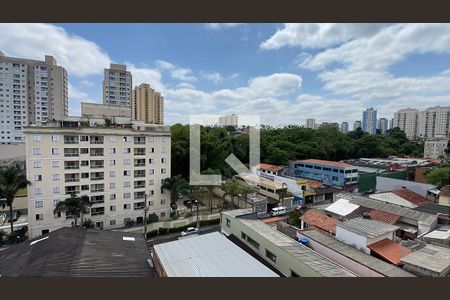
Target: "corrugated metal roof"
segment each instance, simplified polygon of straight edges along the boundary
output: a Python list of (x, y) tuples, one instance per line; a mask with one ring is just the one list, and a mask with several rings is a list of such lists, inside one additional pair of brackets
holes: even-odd
[[(380, 236), (389, 232), (392, 232), (398, 229), (399, 227), (376, 220), (360, 218), (355, 218), (340, 223), (336, 225), (336, 226), (356, 233), (370, 238), (374, 238)], [(339, 233), (337, 230), (337, 236)]]
[(299, 233), (345, 256), (373, 270), (378, 273), (383, 275), (387, 277), (415, 277), (414, 275), (399, 268), (367, 254), (352, 247), (344, 243), (326, 235), (314, 230), (308, 231), (303, 231)]
[(200, 235), (166, 243), (155, 245), (154, 249), (168, 277), (277, 277), (279, 276), (218, 232), (208, 234)]
[(444, 271), (450, 267), (450, 249), (433, 245), (428, 244), (427, 246), (416, 251), (402, 258), (401, 261), (403, 262), (436, 272), (440, 273)]

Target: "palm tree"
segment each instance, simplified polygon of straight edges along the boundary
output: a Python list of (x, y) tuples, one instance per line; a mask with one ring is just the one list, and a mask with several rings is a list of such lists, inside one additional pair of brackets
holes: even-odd
[(13, 222), (13, 212), (12, 207), (16, 193), (21, 189), (25, 188), (31, 183), (26, 179), (26, 175), (20, 169), (16, 167), (11, 166), (4, 169), (0, 170), (0, 204), (4, 209), (5, 205), (9, 207), (11, 226), (11, 233), (15, 232), (14, 231)]
[(67, 198), (63, 201), (58, 202), (53, 213), (64, 212), (68, 215), (72, 215), (74, 218), (74, 226), (77, 227), (77, 221), (79, 217), (83, 214), (88, 212), (88, 207), (92, 206), (92, 203), (87, 195), (77, 196), (76, 193), (71, 193), (69, 198)]
[(222, 186), (222, 188), (225, 192), (223, 196), (225, 198), (226, 196), (230, 196), (231, 200), (231, 201), (234, 205), (234, 198), (238, 196), (240, 190), (239, 183), (238, 183), (234, 181), (226, 181)]
[(186, 195), (188, 192), (188, 183), (185, 179), (180, 176), (182, 175), (178, 175), (170, 178), (166, 178), (163, 182), (161, 188), (169, 190), (171, 192), (170, 199), (171, 201), (170, 206), (175, 212), (176, 216), (177, 202), (179, 195)]

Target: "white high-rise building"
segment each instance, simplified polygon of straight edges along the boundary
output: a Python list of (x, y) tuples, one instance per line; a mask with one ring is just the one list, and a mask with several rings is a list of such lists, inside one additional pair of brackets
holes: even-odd
[(433, 138), (437, 136), (448, 136), (450, 133), (450, 106), (445, 107), (438, 106), (434, 107), (431, 107), (420, 113), (419, 118), (418, 136), (426, 139)]
[(377, 110), (372, 109), (374, 108), (370, 108), (363, 111), (362, 120), (362, 130), (371, 134), (375, 134), (376, 132), (377, 118)]
[(389, 123), (388, 119), (384, 118), (379, 118), (377, 122), (377, 129), (379, 129), (383, 135), (386, 131), (390, 128), (388, 128)]
[(40, 125), (54, 119), (62, 119), (68, 115), (68, 76), (66, 70), (62, 67), (57, 65), (56, 60), (51, 56), (46, 55), (45, 60), (41, 61), (19, 58), (10, 57), (4, 56), (0, 51), (0, 143), (4, 144), (9, 143), (23, 143), (23, 137), (22, 130), (24, 126), (33, 124)]
[(132, 77), (131, 73), (127, 70), (125, 65), (111, 63), (110, 68), (104, 70), (103, 91), (103, 104), (110, 105), (131, 106), (132, 100)]
[(450, 157), (450, 153), (446, 154), (447, 149), (450, 149), (450, 142), (448, 138), (442, 137), (438, 137), (436, 138), (430, 139), (425, 141), (424, 146), (424, 157), (427, 158), (437, 159), (438, 158), (447, 156)]
[(342, 122), (340, 127), (340, 131), (345, 134), (348, 133), (349, 129), (349, 127), (348, 122), (344, 122), (346, 121)]
[(306, 128), (314, 129), (318, 129), (316, 127), (316, 120), (313, 118), (310, 118), (306, 119)]
[(394, 114), (393, 127), (397, 127), (404, 131), (408, 139), (415, 139), (418, 137), (417, 132), (418, 134), (419, 118), (419, 111), (416, 109), (412, 109), (408, 108), (406, 109), (402, 109)]
[(353, 130), (357, 130), (355, 129), (360, 128), (362, 129), (362, 125), (361, 121), (357, 120), (358, 121), (355, 121), (353, 126)]
[(81, 118), (50, 123), (43, 126), (31, 126), (24, 129), (26, 145), (26, 162), (27, 178), (32, 182), (28, 187), (28, 208), (29, 236), (32, 238), (73, 224), (74, 218), (64, 213), (54, 213), (54, 209), (58, 202), (70, 197), (71, 193), (88, 196), (93, 204), (83, 218), (92, 220), (97, 228), (108, 228), (123, 227), (130, 219), (142, 225), (145, 206), (149, 208), (149, 214), (154, 213), (162, 220), (170, 218), (170, 192), (160, 188), (164, 179), (170, 177), (171, 169), (171, 142), (170, 127), (145, 123), (122, 118), (116, 118), (115, 125), (103, 126), (104, 119), (88, 120), (92, 124), (96, 122), (97, 126), (82, 126)]

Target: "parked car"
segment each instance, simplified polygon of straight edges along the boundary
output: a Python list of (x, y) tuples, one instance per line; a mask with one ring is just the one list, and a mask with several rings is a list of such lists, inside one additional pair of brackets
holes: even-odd
[(194, 227), (188, 227), (188, 228), (181, 232), (181, 236), (185, 236), (193, 234), (197, 234), (198, 232), (198, 228)]
[(284, 206), (280, 207), (276, 207), (271, 209), (270, 214), (272, 216), (276, 216), (283, 215), (287, 213), (286, 207), (282, 207)]

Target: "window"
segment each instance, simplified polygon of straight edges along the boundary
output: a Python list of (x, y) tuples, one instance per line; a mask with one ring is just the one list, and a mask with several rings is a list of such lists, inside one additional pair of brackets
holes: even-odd
[(110, 226), (112, 226), (116, 225), (116, 220), (110, 220)]
[(123, 197), (124, 199), (131, 198), (131, 193), (129, 192), (125, 193), (124, 192)]
[(161, 205), (165, 205), (165, 199), (161, 199), (160, 203)]
[(43, 220), (43, 215), (41, 212), (40, 214), (36, 214), (36, 220), (38, 221), (39, 220)]
[(52, 174), (52, 177), (53, 181), (57, 181), (60, 180), (60, 174)]
[(81, 185), (81, 191), (89, 191), (89, 185)]
[(129, 170), (124, 170), (123, 172), (123, 176), (131, 176), (131, 171)]
[(124, 148), (124, 149), (123, 153), (126, 154), (132, 153), (131, 152), (131, 148)]
[(254, 240), (248, 236), (247, 235), (247, 240), (249, 244), (253, 246), (255, 248), (259, 250), (260, 245), (259, 244), (259, 243)]
[(110, 211), (116, 211), (116, 206), (115, 205), (111, 205), (110, 207)]
[(33, 135), (32, 137), (32, 141), (35, 142), (40, 142), (41, 140), (41, 135)]
[(89, 141), (89, 136), (85, 135), (81, 135), (80, 137), (80, 141), (82, 142), (86, 142)]
[(123, 161), (123, 165), (130, 165), (131, 163), (131, 159), (124, 159)]
[(149, 186), (155, 185), (154, 184), (154, 180), (149, 180)]
[(60, 193), (60, 188), (61, 187), (57, 186), (52, 188), (54, 194), (55, 193)]
[(42, 175), (34, 175), (33, 178), (34, 181), (42, 181)]
[(161, 163), (166, 163), (167, 162), (167, 158), (161, 158)]
[(275, 255), (270, 251), (267, 249), (266, 250), (266, 257), (270, 259), (272, 262), (276, 263), (276, 255)]
[(149, 201), (148, 204), (150, 206), (154, 206), (154, 201)]
[(109, 154), (115, 154), (116, 152), (116, 148), (109, 148)]
[(39, 200), (37, 201), (35, 201), (35, 208), (39, 208), (43, 207), (43, 201)]
[(123, 207), (125, 209), (131, 209), (131, 204), (124, 204)]
[(132, 138), (133, 137), (124, 136), (123, 139), (124, 142), (131, 142)]
[(116, 171), (110, 171), (110, 177), (116, 177)]
[(247, 239), (247, 235), (243, 232), (241, 232), (241, 237), (244, 241), (245, 240)]
[(41, 195), (43, 192), (43, 188), (41, 187), (36, 187), (34, 190), (34, 194), (37, 195)]
[(166, 174), (166, 169), (165, 168), (161, 168), (161, 174)]
[(154, 173), (154, 169), (149, 169), (149, 175), (153, 175)]
[(55, 208), (60, 201), (59, 199), (55, 199), (57, 200), (53, 200), (53, 205)]
[(34, 168), (41, 168), (42, 166), (42, 162), (40, 161), (34, 161), (33, 164)]
[(338, 181), (338, 177), (336, 176), (332, 176), (332, 181)]
[(149, 164), (153, 164), (154, 160), (151, 158), (147, 161), (149, 161)]
[(60, 166), (60, 162), (58, 161), (52, 161), (52, 167), (55, 168), (59, 168)]
[(110, 136), (109, 139), (110, 142), (116, 142), (116, 136)]
[(231, 226), (231, 221), (228, 219), (226, 219), (226, 226), (229, 227)]
[(114, 182), (110, 182), (110, 189), (115, 189), (116, 187), (116, 183)]
[(32, 154), (35, 155), (41, 155), (42, 153), (42, 149), (40, 148), (32, 148)]
[(60, 151), (59, 153), (59, 148), (52, 148), (52, 155), (59, 155)]
[(109, 165), (112, 166), (116, 165), (116, 160), (112, 160), (114, 159), (110, 160), (109, 161)]
[(130, 187), (131, 185), (130, 181), (126, 181), (124, 182), (123, 183), (123, 187), (126, 188)]
[(89, 153), (89, 149), (87, 148), (80, 148), (80, 154), (88, 154)]
[(161, 218), (164, 218), (166, 214), (165, 212), (161, 212), (160, 214)]
[(60, 135), (52, 135), (52, 141), (56, 142), (59, 141), (60, 141)]
[(116, 194), (110, 194), (110, 200), (116, 200)]
[(89, 166), (89, 161), (87, 160), (82, 160), (81, 162), (81, 166)]

